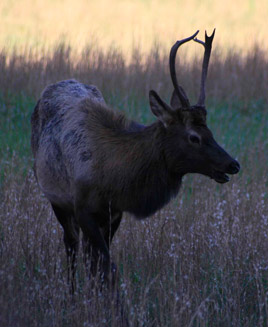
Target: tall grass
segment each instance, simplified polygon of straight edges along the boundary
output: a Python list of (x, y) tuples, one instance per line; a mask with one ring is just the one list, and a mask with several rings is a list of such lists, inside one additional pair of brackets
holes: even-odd
[[(40, 192), (31, 171), (30, 136), (30, 115), (42, 89), (48, 84), (63, 79), (73, 77), (85, 83), (97, 85), (110, 105), (126, 112), (126, 115), (144, 123), (152, 121), (148, 105), (148, 90), (155, 89), (168, 101), (172, 90), (168, 69), (168, 55), (161, 47), (154, 47), (146, 57), (135, 49), (128, 61), (120, 51), (113, 49), (106, 51), (89, 46), (79, 53), (63, 44), (52, 51), (40, 53), (27, 50), (23, 53), (8, 54), (3, 50), (0, 56), (0, 145), (2, 178), (0, 193), (0, 326), (124, 326), (127, 318), (129, 326), (190, 326), (195, 327), (268, 326), (268, 196), (267, 192), (268, 160), (267, 67), (267, 57), (259, 47), (252, 48), (243, 58), (237, 52), (231, 51), (224, 56), (218, 50), (212, 54), (207, 86), (208, 112), (208, 123), (217, 139), (231, 153), (239, 159), (243, 170), (227, 184), (221, 186), (203, 176), (186, 176), (179, 196), (165, 208), (152, 217), (140, 222), (126, 214), (114, 240), (111, 251), (112, 260), (117, 264), (119, 273), (118, 296), (91, 288), (80, 255), (77, 278), (78, 286), (74, 296), (70, 296), (67, 281), (67, 271), (62, 229), (57, 222), (47, 201)], [(201, 62), (198, 56), (191, 61), (180, 59), (177, 68), (179, 79), (194, 102), (198, 95)]]
[[(112, 249), (112, 259), (117, 263), (120, 277), (118, 287), (124, 311), (131, 326), (267, 326), (268, 262), (267, 252), (268, 234), (267, 190), (265, 185), (258, 180), (249, 181), (255, 174), (255, 168), (221, 188), (212, 181), (200, 177), (189, 180), (184, 186), (178, 199), (153, 217), (143, 221), (135, 221), (132, 217), (126, 216), (114, 241)], [(66, 278), (67, 273), (65, 253), (62, 238), (62, 231), (53, 214), (48, 203), (41, 195), (31, 172), (22, 184), (11, 176), (5, 180), (3, 201), (1, 207), (1, 236), (0, 303), (1, 307), (0, 322), (2, 326), (120, 326), (121, 317), (118, 313), (117, 302), (109, 293), (93, 293), (89, 287), (87, 277), (80, 258), (78, 269), (78, 287), (74, 297), (70, 296)], [(267, 177), (267, 167), (262, 171)]]
[(268, 4), (266, 0), (227, 0), (223, 1), (197, 0), (180, 1), (176, 0), (100, 0), (96, 1), (80, 0), (46, 0), (22, 0), (18, 1), (2, 0), (0, 4), (0, 47), (11, 49), (15, 46), (22, 50), (27, 43), (40, 49), (44, 44), (53, 45), (61, 40), (67, 42), (80, 49), (90, 42), (98, 40), (101, 47), (113, 44), (123, 50), (124, 54), (131, 52), (133, 44), (138, 45), (146, 52), (150, 50), (156, 40), (168, 48), (170, 40), (175, 40), (192, 34), (198, 29), (212, 31), (213, 27), (217, 27), (217, 37), (216, 44), (228, 49), (235, 48), (241, 51), (250, 49), (257, 42), (267, 49), (267, 16)]
[[(22, 54), (14, 51), (11, 55), (5, 50), (0, 51), (0, 88), (2, 96), (22, 93), (28, 96), (37, 98), (46, 85), (56, 81), (72, 77), (87, 83), (93, 83), (99, 87), (105, 95), (114, 98), (120, 95), (127, 104), (127, 99), (133, 95), (140, 100), (147, 97), (149, 89), (153, 88), (160, 92), (162, 96), (169, 97), (172, 87), (170, 80), (168, 64), (168, 52), (156, 44), (147, 55), (143, 55), (139, 48), (134, 48), (128, 61), (123, 53), (115, 48), (100, 48), (91, 43), (80, 51), (74, 49), (63, 43), (52, 49), (40, 52), (27, 47)], [(256, 45), (241, 56), (239, 51), (229, 50), (226, 56), (222, 54), (221, 48), (216, 48), (212, 55), (209, 70), (209, 75), (207, 91), (208, 99), (215, 99), (219, 102), (231, 103), (236, 102), (248, 107), (252, 101), (263, 104), (267, 102), (267, 96), (266, 87), (268, 79), (267, 67), (268, 59), (266, 52), (260, 46)], [(179, 51), (177, 68), (179, 79), (190, 95), (196, 98), (199, 91), (202, 51), (200, 45), (192, 42)], [(187, 50), (194, 46), (199, 52), (189, 61)]]
[[(24, 157), (25, 162), (30, 154), (29, 144), (30, 134), (30, 115), (36, 102), (44, 88), (49, 84), (66, 78), (75, 78), (82, 82), (96, 85), (102, 92), (108, 104), (121, 110), (127, 111), (127, 115), (144, 123), (149, 123), (152, 119), (148, 104), (148, 93), (150, 89), (156, 89), (168, 102), (172, 89), (168, 66), (168, 53), (159, 46), (153, 47), (148, 56), (142, 56), (141, 51), (134, 49), (129, 62), (121, 52), (112, 48), (105, 51), (94, 46), (87, 46), (80, 53), (63, 43), (52, 50), (42, 53), (27, 48), (23, 54), (15, 52), (11, 55), (4, 50), (0, 51), (0, 111), (1, 115), (0, 126), (1, 130), (0, 139), (1, 144), (0, 153), (2, 159), (0, 165), (5, 164), (14, 150)], [(241, 142), (248, 150), (247, 143), (252, 144), (260, 127), (263, 132), (263, 125), (267, 124), (266, 106), (268, 102), (268, 94), (265, 89), (268, 84), (268, 59), (263, 50), (256, 46), (241, 58), (238, 52), (231, 51), (224, 57), (219, 49), (213, 52), (210, 65), (207, 87), (207, 97), (209, 114), (208, 118), (211, 128), (220, 136), (228, 139), (235, 135), (238, 142), (229, 141), (239, 147)], [(179, 80), (187, 91), (193, 103), (197, 100), (200, 82), (201, 56), (196, 56), (191, 62), (182, 55), (188, 55), (179, 51), (177, 69)], [(224, 124), (224, 129), (218, 124)]]

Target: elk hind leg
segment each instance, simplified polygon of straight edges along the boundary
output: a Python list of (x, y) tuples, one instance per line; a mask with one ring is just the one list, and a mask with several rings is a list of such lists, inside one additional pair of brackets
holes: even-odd
[(58, 220), (62, 226), (64, 231), (64, 242), (66, 251), (67, 259), (68, 278), (68, 282), (71, 286), (72, 293), (74, 292), (75, 286), (76, 261), (79, 246), (79, 226), (75, 220), (72, 212), (65, 210), (60, 207), (56, 205), (52, 204), (53, 210)]

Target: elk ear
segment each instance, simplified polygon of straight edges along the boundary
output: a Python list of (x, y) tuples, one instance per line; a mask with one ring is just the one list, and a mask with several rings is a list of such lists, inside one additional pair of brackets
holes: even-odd
[(172, 110), (159, 96), (155, 91), (151, 90), (149, 93), (149, 100), (152, 113), (162, 122), (165, 127), (167, 127), (171, 123), (173, 119)]
[(174, 90), (172, 94), (171, 101), (170, 99), (170, 104), (173, 109), (177, 109), (181, 107), (181, 103), (178, 96), (176, 91)]

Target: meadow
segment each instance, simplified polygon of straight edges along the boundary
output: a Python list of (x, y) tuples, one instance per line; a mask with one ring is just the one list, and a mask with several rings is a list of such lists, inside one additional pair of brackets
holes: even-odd
[(166, 51), (170, 46), (170, 41), (184, 35), (190, 35), (198, 29), (203, 30), (217, 28), (217, 38), (215, 42), (221, 46), (222, 51), (232, 48), (238, 49), (242, 52), (250, 49), (257, 43), (268, 49), (267, 34), (267, 18), (268, 2), (264, 0), (228, 0), (222, 1), (200, 0), (190, 0), (186, 1), (178, 0), (83, 0), (26, 0), (0, 0), (0, 47), (9, 50), (16, 49), (23, 50), (27, 44), (38, 49), (49, 48), (61, 40), (77, 49), (82, 49), (89, 43), (98, 43), (100, 47), (105, 48), (114, 45), (122, 50), (124, 54), (131, 54), (134, 47), (140, 47), (142, 51), (148, 53), (154, 44), (160, 42)]
[[(219, 49), (212, 53), (207, 89), (208, 123), (218, 142), (240, 161), (242, 167), (241, 172), (225, 185), (216, 184), (213, 180), (200, 176), (186, 176), (178, 197), (156, 215), (143, 221), (137, 221), (126, 214), (111, 249), (112, 260), (117, 263), (119, 271), (118, 289), (122, 308), (130, 326), (268, 326), (268, 304), (268, 220), (267, 167), (268, 151), (267, 74), (268, 58), (260, 48), (254, 47), (242, 59), (238, 52), (231, 51), (223, 58)], [(66, 278), (66, 261), (61, 228), (57, 222), (47, 201), (39, 190), (32, 172), (32, 158), (30, 148), (30, 116), (36, 101), (45, 85), (55, 81), (73, 77), (85, 83), (98, 85), (108, 104), (140, 122), (149, 123), (154, 120), (148, 106), (148, 90), (155, 89), (168, 101), (172, 90), (168, 67), (168, 54), (154, 46), (146, 58), (136, 49), (132, 54), (130, 61), (118, 50), (105, 51), (93, 46), (84, 48), (80, 53), (66, 45), (62, 44), (53, 50), (41, 54), (27, 49), (23, 54), (14, 52), (10, 55), (3, 50), (0, 56), (1, 201), (0, 220), (0, 326), (124, 326), (117, 299), (111, 295), (91, 289), (80, 257), (77, 276), (78, 286), (74, 296), (70, 296)], [(198, 94), (201, 64), (199, 56), (190, 61), (180, 60), (177, 68), (179, 79), (194, 102)]]
[[(3, 0), (0, 4), (0, 17), (4, 32), (0, 34), (0, 326), (11, 327), (47, 326), (94, 327), (236, 327), (268, 327), (268, 109), (268, 64), (266, 32), (267, 1), (262, 0), (213, 2), (208, 0), (200, 1), (114, 0), (108, 11), (106, 0), (95, 1), (77, 0), (74, 7), (71, 0), (41, 1), (26, 0), (14, 1)], [(63, 79), (74, 78), (87, 84), (94, 84), (100, 89), (108, 105), (137, 121), (146, 124), (153, 122), (154, 118), (149, 109), (148, 94), (151, 89), (155, 90), (168, 102), (173, 89), (168, 67), (169, 48), (177, 38), (189, 36), (198, 29), (211, 31), (217, 27), (207, 81), (207, 123), (217, 140), (241, 165), (241, 171), (223, 186), (201, 175), (186, 175), (178, 196), (166, 207), (150, 218), (140, 221), (129, 215), (125, 215), (111, 247), (111, 260), (117, 264), (119, 276), (116, 295), (104, 289), (92, 288), (85, 270), (81, 253), (78, 261), (77, 288), (73, 296), (69, 291), (63, 233), (47, 201), (40, 191), (33, 175), (30, 142), (30, 117), (36, 102), (47, 85)], [(197, 99), (199, 90), (202, 54), (199, 45), (193, 42), (179, 50), (177, 69), (179, 79), (193, 104)]]

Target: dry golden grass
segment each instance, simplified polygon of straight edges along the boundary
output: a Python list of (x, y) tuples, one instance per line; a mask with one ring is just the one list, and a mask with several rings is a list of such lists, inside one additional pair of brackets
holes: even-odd
[(70, 43), (73, 47), (81, 49), (88, 43), (99, 43), (103, 49), (113, 44), (123, 50), (124, 54), (132, 50), (133, 44), (137, 45), (144, 51), (150, 50), (154, 42), (160, 42), (167, 49), (170, 45), (170, 41), (190, 35), (198, 29), (211, 31), (216, 26), (217, 34), (216, 44), (229, 49), (235, 47), (241, 51), (251, 49), (253, 44), (257, 42), (267, 49), (267, 19), (268, 3), (264, 0), (211, 1), (207, 0), (201, 1), (193, 0), (185, 1), (169, 0), (165, 1), (157, 0), (100, 0), (96, 1), (78, 0), (46, 0), (22, 0), (18, 1), (2, 0), (0, 4), (0, 47), (4, 46), (8, 48), (15, 46), (23, 48), (27, 44), (35, 47), (50, 46), (62, 40)]

